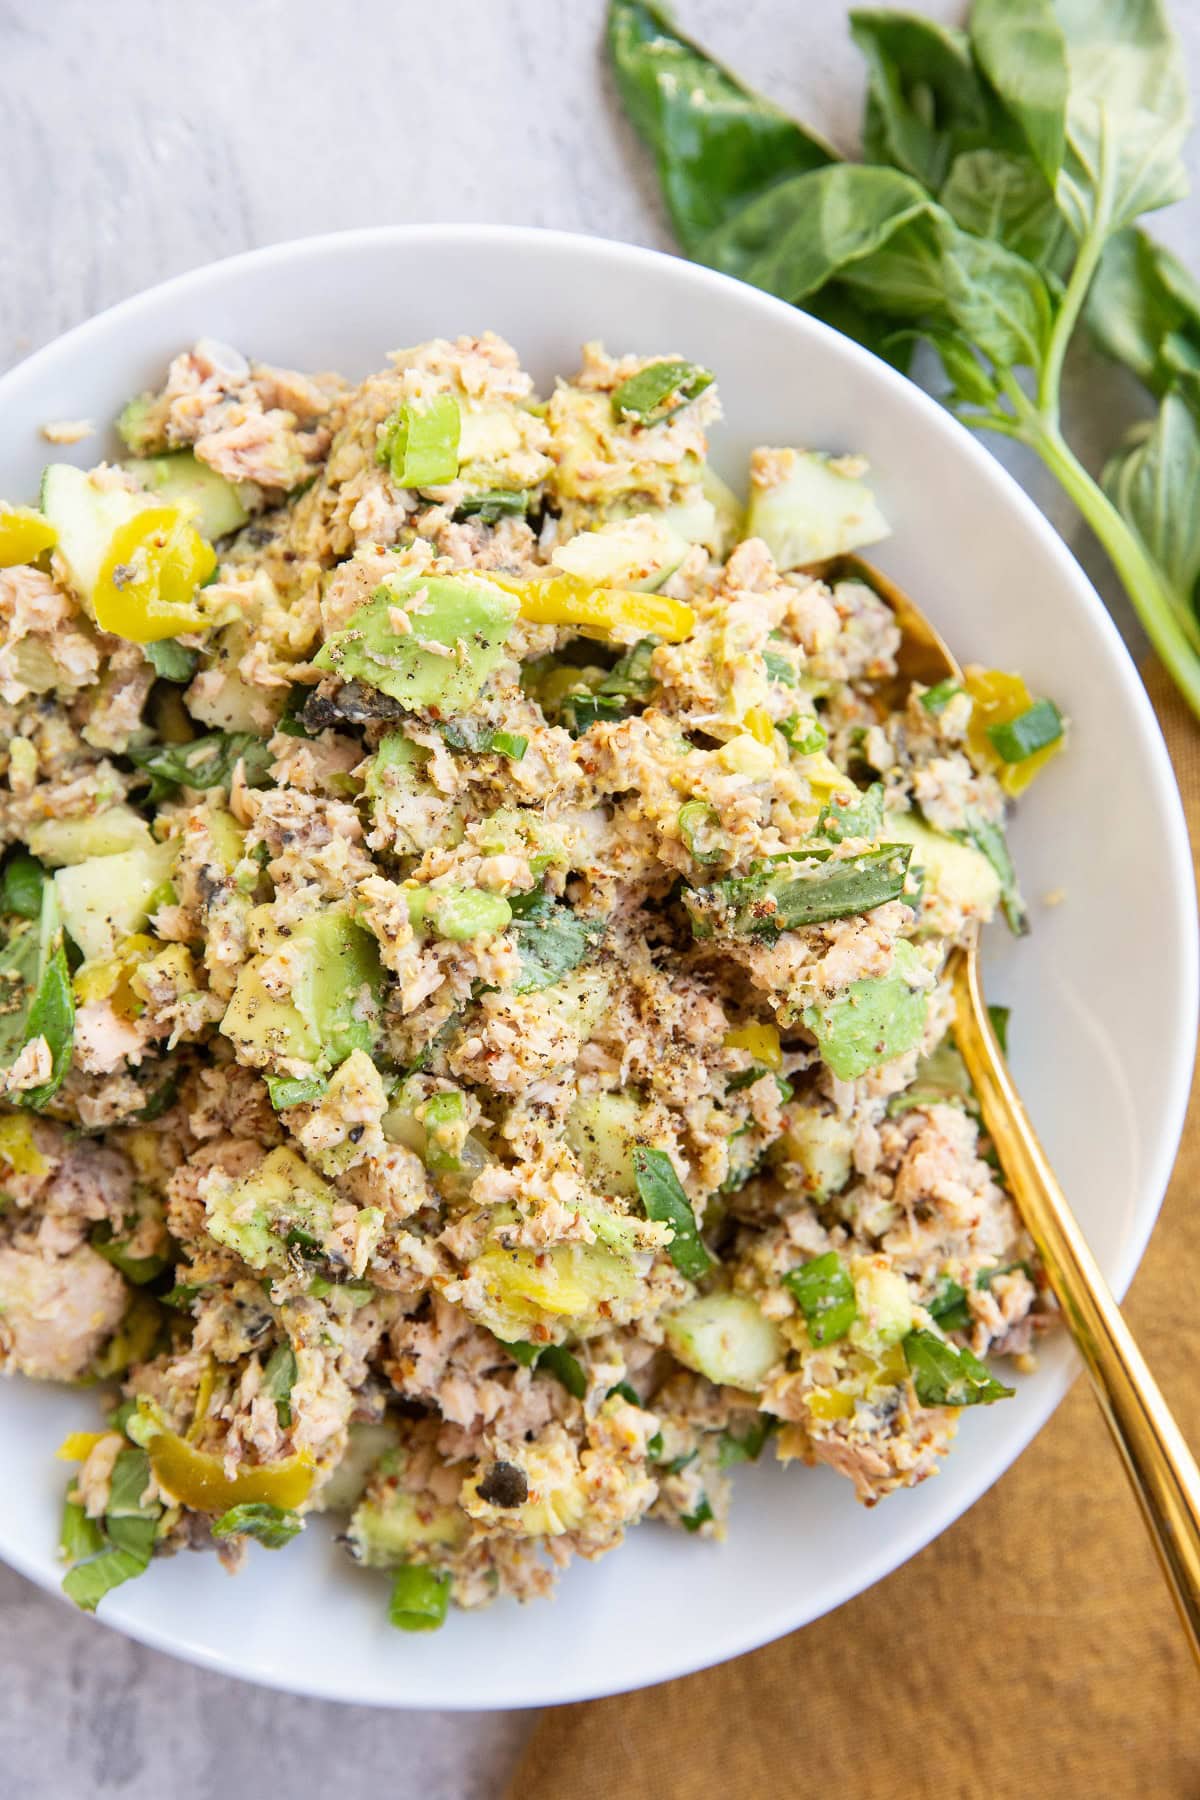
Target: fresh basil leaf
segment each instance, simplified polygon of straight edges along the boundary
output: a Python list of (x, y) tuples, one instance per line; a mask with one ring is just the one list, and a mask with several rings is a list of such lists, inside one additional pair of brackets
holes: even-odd
[(217, 786), (229, 787), (238, 761), (242, 760), (246, 782), (252, 787), (266, 785), (273, 760), (267, 741), (247, 733), (214, 732), (180, 745), (159, 744), (148, 748), (133, 748), (128, 751), (129, 758), (151, 778), (150, 799), (154, 802), (171, 797), (182, 787), (204, 790)]
[(0, 876), (0, 912), (11, 914), (30, 920), (38, 920), (41, 915), (44, 888), (48, 877), (41, 864), (26, 850), (18, 848), (7, 858)]
[(989, 1004), (987, 1008), (993, 1031), (1002, 1053), (1007, 1057), (1008, 1051), (1008, 1033), (1011, 1011), (1009, 1007), (997, 1004)]
[(161, 679), (182, 684), (190, 681), (196, 669), (199, 658), (197, 651), (181, 645), (177, 640), (168, 638), (142, 645), (143, 652)]
[(62, 1581), (63, 1592), (83, 1611), (94, 1612), (105, 1595), (122, 1584), (143, 1574), (148, 1566), (148, 1557), (118, 1549), (109, 1549), (70, 1570)]
[(1015, 869), (1002, 826), (985, 820), (977, 815), (971, 815), (965, 830), (951, 834), (979, 850), (986, 858), (999, 878), (1001, 886), (1001, 906), (1010, 929), (1017, 936), (1026, 935), (1030, 929), (1027, 909), (1019, 888)]
[(1150, 425), (1137, 428), (1125, 445), (1110, 461), (1102, 474), (1103, 488), (1135, 531), (1169, 584), (1177, 611), (1192, 618), (1200, 581), (1200, 509), (1195, 502), (1200, 486), (1200, 373), (1178, 375), (1163, 398), (1157, 418)]
[(1200, 285), (1170, 252), (1139, 229), (1129, 228), (1110, 238), (1088, 293), (1084, 318), (1101, 350), (1130, 369), (1161, 398), (1180, 369), (1200, 367)]
[(945, 1332), (970, 1329), (971, 1317), (966, 1292), (959, 1283), (947, 1277), (927, 1305), (928, 1312)]
[(623, 1380), (613, 1385), (607, 1390), (606, 1399), (619, 1396), (629, 1404), (639, 1408), (643, 1408), (643, 1403), (637, 1392), (628, 1381)]
[(765, 1413), (758, 1413), (742, 1433), (738, 1434), (729, 1429), (721, 1432), (718, 1448), (718, 1468), (725, 1469), (738, 1463), (756, 1461), (778, 1422), (773, 1416)]
[(13, 934), (0, 952), (0, 1068), (10, 1068), (26, 1044), (44, 1037), (51, 1054), (51, 1073), (45, 1082), (10, 1096), (16, 1104), (40, 1111), (56, 1094), (70, 1065), (74, 1033), (74, 996), (64, 948), (54, 882), (44, 882), (40, 915), (36, 928), (31, 922)]
[(804, 1316), (812, 1343), (816, 1346), (831, 1344), (844, 1338), (859, 1314), (853, 1280), (836, 1252), (828, 1252), (797, 1267), (783, 1276), (783, 1284), (794, 1297)]
[(453, 513), (456, 520), (475, 518), (485, 525), (495, 525), (501, 518), (524, 516), (529, 509), (532, 497), (528, 490), (497, 489), (483, 491), (465, 496)]
[(154, 1517), (160, 1509), (143, 1504), (143, 1498), (151, 1482), (151, 1468), (148, 1453), (144, 1450), (132, 1447), (120, 1450), (114, 1462), (106, 1511), (106, 1518), (127, 1516), (136, 1517)]
[(157, 1534), (160, 1507), (150, 1512), (117, 1515), (105, 1514), (105, 1534), (114, 1549), (138, 1559), (146, 1566), (151, 1558)]
[[(1048, 183), (1055, 184), (1064, 156), (1068, 79), (1067, 51), (1064, 37), (1051, 0), (974, 0), (969, 19), (970, 44), (979, 66), (1019, 130)], [(1107, 9), (1108, 0), (1098, 0), (1101, 11)]]
[(850, 33), (866, 59), (869, 71), (868, 102), (863, 134), (864, 156), (869, 163), (886, 163), (912, 176), (933, 194), (939, 189), (955, 151), (961, 144), (982, 141), (989, 124), (988, 100), (971, 59), (966, 34), (928, 19), (902, 12), (865, 10), (850, 13)]
[(517, 896), (512, 902), (513, 917), (509, 929), (516, 942), (521, 969), (512, 990), (519, 995), (553, 986), (582, 963), (600, 942), (604, 929), (602, 921), (583, 918), (566, 905), (553, 899), (542, 890), (535, 890), (530, 896)]
[(235, 1536), (250, 1536), (270, 1550), (284, 1548), (303, 1528), (303, 1519), (294, 1511), (263, 1502), (251, 1502), (236, 1505), (220, 1516), (211, 1527), (212, 1537), (219, 1539)]
[(537, 1358), (536, 1365), (538, 1372), (544, 1370), (555, 1377), (572, 1397), (581, 1401), (587, 1396), (587, 1379), (583, 1367), (575, 1356), (562, 1345), (548, 1345), (541, 1350)]
[(998, 1277), (1012, 1273), (1018, 1270), (1024, 1273), (1029, 1280), (1033, 1281), (1033, 1270), (1028, 1262), (1020, 1259), (1007, 1264), (999, 1265), (980, 1271), (975, 1278), (975, 1287), (982, 1291), (990, 1291), (994, 1281)]
[(1053, 320), (1053, 308), (1047, 283), (1036, 268), (1000, 245), (960, 230), (948, 220), (942, 234), (943, 307), (955, 328), (1000, 369), (1023, 366), (1038, 368), (1042, 363)]
[(916, 1328), (903, 1339), (904, 1353), (919, 1401), (926, 1406), (964, 1406), (982, 1403), (987, 1404), (1014, 1395), (1015, 1389), (1004, 1385), (994, 1378), (984, 1363), (968, 1349), (955, 1347), (931, 1331)]
[(125, 1242), (114, 1238), (112, 1224), (106, 1220), (100, 1222), (93, 1230), (89, 1241), (92, 1249), (136, 1286), (142, 1286), (156, 1279), (166, 1268), (169, 1258), (158, 1254), (146, 1257), (130, 1256)]
[(743, 207), (747, 201), (788, 176), (836, 161), (834, 150), (794, 122), (775, 105), (752, 92), (674, 27), (667, 9), (648, 0), (613, 0), (608, 14), (608, 49), (620, 97), (635, 128), (654, 154), (666, 203), (676, 232), (685, 251), (694, 255), (702, 239)]
[(875, 782), (866, 790), (845, 801), (836, 796), (823, 806), (816, 824), (816, 834), (834, 843), (841, 843), (847, 838), (879, 839), (884, 829), (884, 789), (882, 783)]
[(537, 1361), (541, 1347), (524, 1340), (507, 1341), (498, 1339), (504, 1349), (520, 1364), (527, 1367), (532, 1367)]
[(647, 1216), (653, 1221), (672, 1225), (674, 1235), (668, 1247), (668, 1253), (678, 1269), (690, 1280), (697, 1281), (713, 1267), (713, 1259), (701, 1240), (692, 1208), (669, 1157), (665, 1152), (636, 1146), (633, 1155), (635, 1181)]
[(82, 1504), (69, 1499), (65, 1501), (60, 1529), (60, 1552), (65, 1561), (76, 1562), (100, 1552), (104, 1547), (105, 1539), (99, 1521), (90, 1518)]
[(1033, 158), (997, 148), (985, 147), (963, 152), (954, 159), (939, 195), (940, 203), (960, 227), (981, 237), (992, 239), (1039, 268), (1063, 273), (1073, 249), (1072, 236), (1058, 209), (1053, 189)]

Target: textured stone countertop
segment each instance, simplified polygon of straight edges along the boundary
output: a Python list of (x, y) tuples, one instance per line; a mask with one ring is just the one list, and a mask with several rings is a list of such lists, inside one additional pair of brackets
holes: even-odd
[[(410, 221), (496, 221), (568, 228), (666, 248), (669, 238), (646, 163), (617, 112), (600, 53), (604, 0), (355, 0), (337, 9), (312, 0), (193, 0), (187, 9), (144, 0), (104, 8), (85, 0), (0, 0), (0, 170), (0, 369), (112, 302), (177, 272), (250, 247), (347, 226)], [(530, 1715), (387, 1714), (292, 1698), (238, 1684), (144, 1649), (73, 1614), (0, 1565), (0, 1794), (24, 1800), (257, 1800), (261, 1794), (387, 1794), (390, 1800), (487, 1800), (499, 1795), (532, 1720)], [(862, 74), (843, 22), (851, 0), (677, 0), (680, 19), (743, 74), (850, 149), (857, 133)], [(1113, 418), (1138, 416), (1133, 385), (1084, 355), (1070, 369), (1068, 407), (1077, 444), (1098, 458), (1113, 439)], [(1069, 506), (1022, 451), (1006, 459), (1042, 503), (1110, 601), (1116, 584)], [(1158, 217), (1154, 228), (1195, 266), (1200, 196)], [(1173, 9), (1187, 46), (1194, 90), (1200, 89), (1200, 6), (1177, 0)], [(956, 0), (920, 0), (942, 19), (962, 16)], [(1200, 189), (1200, 138), (1192, 137), (1191, 166)]]

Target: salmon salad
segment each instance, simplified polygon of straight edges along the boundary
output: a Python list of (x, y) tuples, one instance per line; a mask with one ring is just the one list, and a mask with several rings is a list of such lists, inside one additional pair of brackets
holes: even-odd
[(715, 374), (675, 353), (617, 354), (589, 342), (577, 370), (539, 392), (511, 345), (489, 332), (400, 350), (364, 382), (279, 368), (202, 339), (121, 412), (106, 460), (88, 468), (86, 443), (46, 468), (40, 492), (0, 505), (0, 1370), (86, 1389), (90, 1421), (66, 1439), (61, 1542), (66, 1593), (87, 1610), (167, 1554), (210, 1551), (228, 1568), (327, 1526), (402, 1630), (430, 1630), (457, 1607), (547, 1594), (563, 1566), (616, 1548), (635, 1524), (720, 1540), (743, 1462), (791, 1462), (799, 1520), (807, 1466), (826, 1465), (867, 1505), (937, 1473), (964, 1407), (1007, 1400), (1055, 1306), (1010, 1198), (955, 1042), (947, 959), (993, 917), (1029, 928), (1004, 829), (1010, 804), (1065, 740), (1061, 714), (1012, 672), (977, 667), (929, 687), (900, 675), (897, 616), (860, 551), (889, 534), (865, 461), (846, 446), (762, 445), (733, 490), (708, 462), (722, 413)]

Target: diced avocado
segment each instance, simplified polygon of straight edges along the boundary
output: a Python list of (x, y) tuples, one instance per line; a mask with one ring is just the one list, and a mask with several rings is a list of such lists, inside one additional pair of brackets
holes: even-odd
[(857, 1305), (857, 1316), (847, 1335), (860, 1347), (871, 1352), (883, 1351), (898, 1343), (912, 1327), (914, 1309), (908, 1283), (899, 1271), (887, 1268), (877, 1257), (860, 1257), (853, 1260), (851, 1267)]
[(57, 532), (57, 557), (61, 560), (71, 586), (89, 604), (115, 530), (150, 502), (123, 488), (99, 488), (87, 473), (69, 464), (51, 464), (43, 472), (40, 508)]
[(164, 447), (157, 397), (149, 392), (129, 399), (116, 420), (116, 429), (122, 441), (133, 454), (140, 457)]
[(270, 1152), (256, 1170), (206, 1201), (208, 1232), (217, 1242), (234, 1251), (251, 1267), (259, 1270), (286, 1266), (289, 1240), (318, 1245), (329, 1235), (335, 1192), (293, 1151), (282, 1146)]
[(376, 941), (341, 910), (334, 909), (303, 920), (288, 938), (295, 971), (290, 1000), (275, 999), (264, 986), (261, 971), (264, 955), (255, 956), (241, 971), (220, 1028), (248, 1063), (267, 1068), (283, 1058), (303, 1060), (324, 1071), (335, 1067), (356, 1049), (370, 1052), (377, 1037), (382, 974)]
[(598, 585), (645, 591), (657, 589), (677, 568), (688, 551), (689, 540), (668, 522), (668, 514), (642, 513), (577, 533), (552, 552), (552, 563), (565, 572)]
[(690, 449), (674, 463), (666, 463), (646, 453), (647, 440), (653, 445), (651, 434), (615, 419), (609, 394), (560, 382), (546, 407), (555, 464), (554, 486), (561, 499), (599, 506), (637, 493), (650, 505), (664, 507), (679, 497), (678, 489), (699, 481), (703, 466), (700, 456)]
[(455, 885), (436, 887), (415, 884), (405, 888), (410, 923), (417, 929), (425, 927), (437, 937), (448, 941), (465, 942), (502, 932), (512, 920), (511, 906), (501, 896), (479, 889)]
[(715, 1383), (753, 1391), (761, 1389), (770, 1371), (785, 1353), (785, 1343), (776, 1325), (765, 1317), (755, 1300), (747, 1294), (725, 1291), (698, 1297), (662, 1320), (668, 1346), (678, 1360)]
[(746, 508), (735, 493), (707, 463), (702, 472), (700, 486), (705, 499), (713, 507), (716, 531), (715, 543), (708, 544), (708, 539), (696, 533), (694, 541), (705, 542), (717, 558), (723, 560), (736, 542), (746, 535), (744, 528)]
[(52, 867), (61, 867), (135, 848), (148, 848), (153, 842), (148, 824), (134, 809), (119, 802), (84, 817), (47, 819), (33, 826), (29, 835), (29, 848), (38, 860)]
[(571, 1106), (566, 1123), (566, 1139), (579, 1159), (589, 1183), (603, 1193), (635, 1197), (638, 1191), (634, 1175), (633, 1150), (643, 1139), (643, 1108), (635, 1096), (627, 1092), (616, 1091), (581, 1095)]
[(251, 516), (238, 485), (232, 483), (198, 460), (191, 450), (181, 450), (160, 456), (135, 458), (124, 465), (143, 489), (188, 513), (196, 529), (210, 541), (216, 541), (241, 528)]
[(921, 968), (920, 960), (911, 943), (901, 939), (895, 944), (893, 972), (887, 976), (859, 979), (831, 1001), (803, 1009), (803, 1022), (816, 1038), (822, 1058), (836, 1077), (851, 1081), (917, 1046), (923, 1034), (927, 1008), (926, 992), (909, 981)]
[[(316, 665), (379, 689), (410, 710), (433, 710), (440, 714), (468, 711), (503, 656), (504, 646), (518, 613), (517, 598), (478, 575), (430, 576), (415, 574), (390, 578), (324, 646), (314, 659)], [(409, 619), (410, 630), (397, 630), (391, 619), (395, 609), (402, 609)]]
[(222, 808), (209, 805), (208, 814), (209, 833), (220, 862), (230, 874), (245, 855), (245, 832), (230, 813)]
[(149, 918), (151, 902), (171, 875), (178, 849), (177, 839), (163, 844), (152, 843), (109, 855), (98, 855), (57, 870), (54, 880), (64, 928), (90, 962), (112, 957), (121, 941), (143, 929)]
[(765, 541), (780, 570), (794, 570), (872, 543), (889, 535), (890, 530), (868, 486), (837, 469), (826, 454), (811, 451), (776, 450), (769, 453), (770, 485), (753, 480), (745, 534)]
[(399, 1427), (390, 1417), (379, 1421), (353, 1421), (349, 1424), (347, 1447), (333, 1472), (320, 1488), (315, 1509), (325, 1512), (350, 1512), (358, 1505), (373, 1471), (382, 1458), (397, 1451), (400, 1441)]
[(991, 918), (1001, 898), (1001, 881), (991, 863), (979, 850), (931, 828), (911, 812), (887, 814), (886, 835), (890, 840), (914, 845), (909, 875), (922, 868), (926, 874), (919, 921), (922, 930), (940, 934), (957, 931), (963, 922), (959, 914), (985, 922)]
[(376, 1479), (353, 1513), (348, 1530), (348, 1545), (355, 1560), (367, 1566), (389, 1568), (408, 1561), (415, 1553), (440, 1549), (452, 1551), (462, 1546), (470, 1530), (470, 1520), (459, 1505), (439, 1502), (428, 1492), (413, 1493), (398, 1486), (394, 1479)]
[(532, 1327), (542, 1324), (558, 1330), (581, 1329), (601, 1319), (601, 1308), (615, 1301), (632, 1300), (638, 1293), (640, 1279), (631, 1260), (600, 1243), (563, 1242), (538, 1251), (525, 1248), (505, 1249), (494, 1236), (470, 1265), (469, 1274), (480, 1279), (485, 1298), (481, 1307), (464, 1302), (479, 1320), (505, 1342), (528, 1338)]
[(852, 1153), (857, 1127), (834, 1112), (821, 1111), (817, 1106), (799, 1105), (788, 1111), (785, 1134), (778, 1144), (776, 1155), (788, 1164), (798, 1166), (803, 1173), (805, 1191), (816, 1201), (841, 1190), (849, 1179), (852, 1167)]

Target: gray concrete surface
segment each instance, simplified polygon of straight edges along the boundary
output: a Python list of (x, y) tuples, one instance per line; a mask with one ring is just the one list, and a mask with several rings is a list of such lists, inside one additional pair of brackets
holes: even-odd
[[(246, 248), (313, 232), (392, 221), (502, 221), (571, 228), (663, 247), (670, 242), (649, 172), (614, 104), (601, 55), (602, 0), (342, 0), (192, 0), (186, 7), (155, 0), (0, 0), (0, 369), (100, 308), (174, 273)], [(458, 1716), (354, 1711), (241, 1686), (136, 1646), (70, 1613), (0, 1566), (0, 1800), (251, 1800), (251, 1796), (386, 1793), (394, 1800), (491, 1800), (500, 1794), (531, 1721), (528, 1715)], [(857, 129), (862, 69), (843, 25), (850, 0), (678, 0), (685, 24), (763, 88), (851, 149)], [(1131, 383), (1084, 354), (1068, 372), (1068, 431), (1094, 464), (1141, 407)], [(1102, 557), (1066, 502), (1023, 452), (1008, 460), (1069, 541), (1128, 629), (1129, 615)], [(1196, 266), (1200, 197), (1159, 216), (1155, 229)], [(1175, 0), (1174, 13), (1186, 40), (1194, 89), (1200, 89), (1200, 6)], [(958, 0), (930, 0), (924, 9), (946, 19), (962, 16)], [(1200, 139), (1192, 139), (1192, 175), (1200, 178)]]

